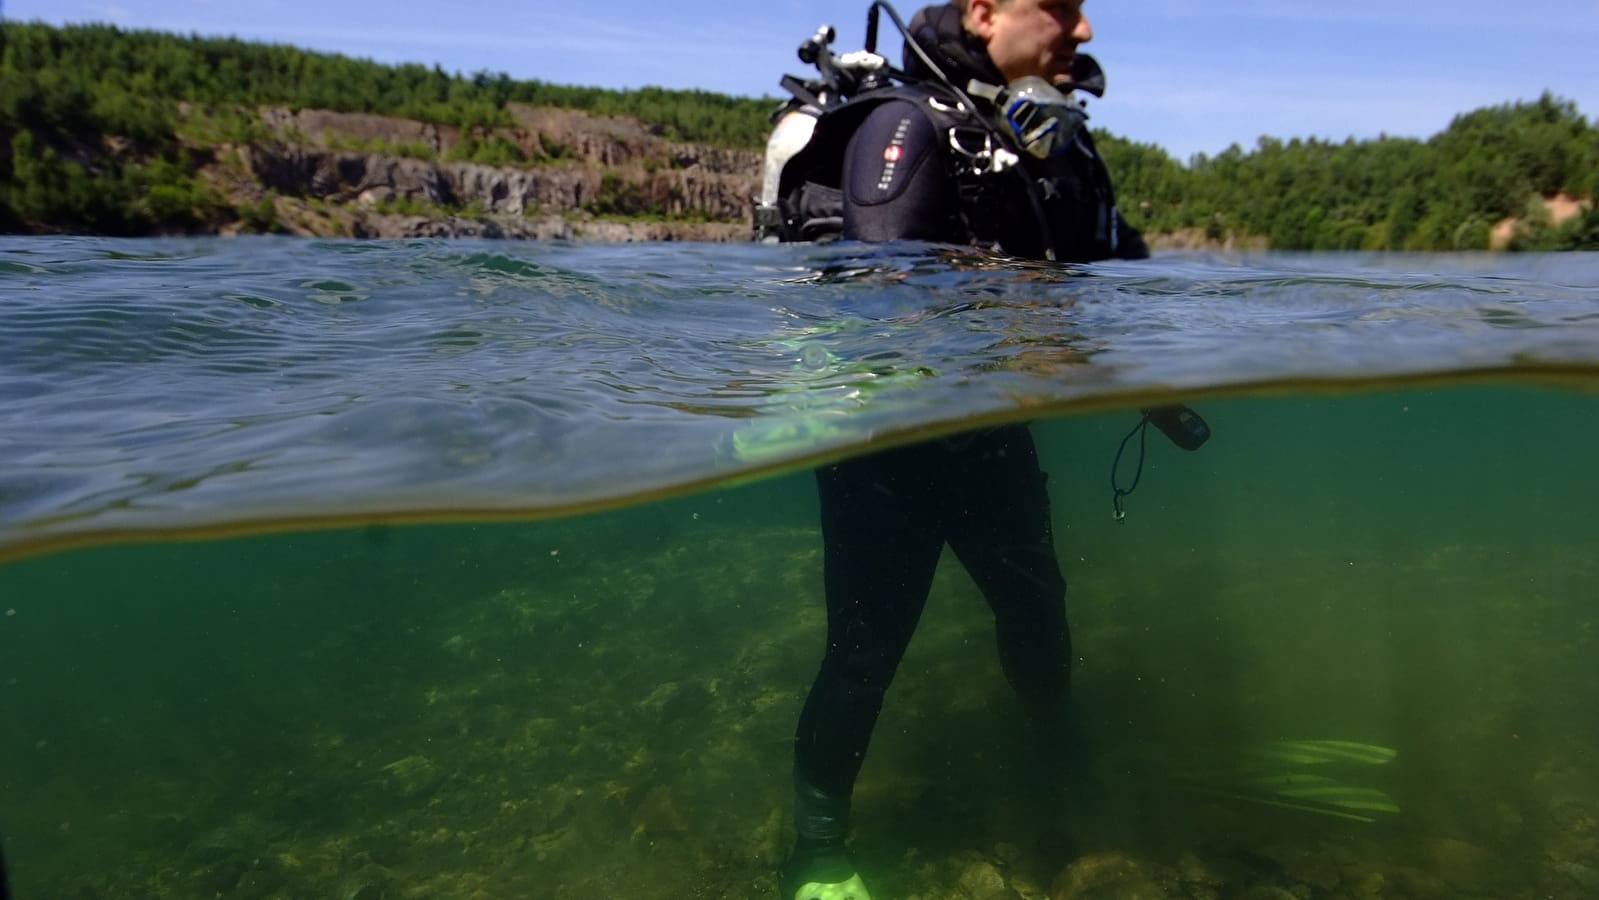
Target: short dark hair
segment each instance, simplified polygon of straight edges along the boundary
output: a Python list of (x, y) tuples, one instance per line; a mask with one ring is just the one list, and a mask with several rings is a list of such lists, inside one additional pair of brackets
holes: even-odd
[[(969, 13), (970, 0), (949, 0), (961, 13), (963, 17)], [(1001, 8), (1009, 4), (1012, 0), (993, 0), (995, 8)]]

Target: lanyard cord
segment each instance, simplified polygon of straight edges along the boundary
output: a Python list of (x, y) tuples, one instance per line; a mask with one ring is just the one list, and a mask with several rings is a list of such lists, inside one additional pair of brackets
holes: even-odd
[[(1126, 512), (1122, 502), (1123, 498), (1130, 495), (1137, 487), (1141, 476), (1145, 455), (1145, 437), (1150, 419), (1146, 411), (1136, 426), (1123, 438), (1114, 458), (1111, 470), (1111, 485), (1113, 489), (1113, 507), (1115, 520), (1120, 522), (1125, 520)], [(1122, 457), (1128, 443), (1135, 435), (1139, 437), (1137, 463), (1131, 483), (1126, 489), (1121, 488), (1118, 483), (1118, 473)]]

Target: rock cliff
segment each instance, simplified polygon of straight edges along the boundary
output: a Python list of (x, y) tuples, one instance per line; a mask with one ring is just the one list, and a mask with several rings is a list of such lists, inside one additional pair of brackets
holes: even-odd
[[(368, 237), (460, 236), (640, 240), (742, 240), (748, 237), (751, 200), (757, 190), (760, 153), (668, 141), (636, 121), (569, 110), (513, 107), (514, 128), (469, 129), (374, 115), (266, 107), (258, 111), (266, 138), (223, 149), (210, 173), (212, 182), (237, 200), (269, 203), (276, 226), (298, 234)], [(518, 161), (509, 165), (472, 161), (472, 149), (491, 145)]]
[[(758, 190), (762, 158), (759, 151), (720, 148), (667, 140), (635, 120), (573, 110), (511, 106), (513, 127), (467, 129), (401, 118), (310, 109), (263, 107), (257, 111), (262, 138), (222, 148), (208, 172), (211, 182), (237, 203), (269, 206), (251, 227), (268, 220), (273, 228), (303, 235), (374, 238), (467, 237), (625, 241), (742, 241), (749, 238), (752, 201)], [(1152, 245), (1162, 249), (1234, 248), (1233, 242), (1209, 239), (1197, 232), (1149, 236)], [(518, 159), (515, 164), (491, 164), (470, 159), (486, 144)], [(1260, 248), (1263, 238), (1239, 246)]]

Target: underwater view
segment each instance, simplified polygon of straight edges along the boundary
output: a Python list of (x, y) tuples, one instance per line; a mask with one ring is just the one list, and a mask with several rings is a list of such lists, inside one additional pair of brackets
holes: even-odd
[[(1067, 268), (984, 259), (932, 245), (811, 247), (5, 238), (0, 250), (0, 832), (15, 898), (740, 898), (776, 896), (775, 870), (790, 846), (794, 726), (825, 647), (826, 619), (815, 467), (892, 446), (1027, 421), (1045, 471), (1073, 638), (1072, 701), (1082, 740), (1039, 754), (996, 656), (992, 612), (953, 554), (944, 553), (919, 630), (891, 688), (855, 793), (853, 847), (875, 900), (1594, 898), (1599, 885), (1599, 297), (1599, 256), (1178, 255)], [(1143, 409), (1181, 402), (1203, 415), (1211, 439), (1191, 452), (1140, 426)]]

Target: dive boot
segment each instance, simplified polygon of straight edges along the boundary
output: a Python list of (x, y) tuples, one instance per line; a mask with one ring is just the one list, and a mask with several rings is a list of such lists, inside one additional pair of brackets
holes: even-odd
[(780, 900), (870, 900), (870, 896), (857, 870), (852, 856), (842, 842), (818, 842), (801, 839), (779, 871)]

